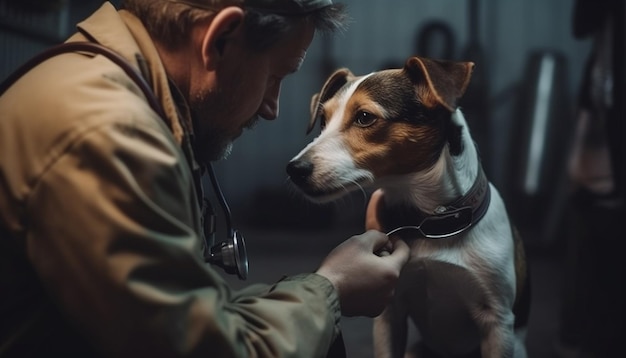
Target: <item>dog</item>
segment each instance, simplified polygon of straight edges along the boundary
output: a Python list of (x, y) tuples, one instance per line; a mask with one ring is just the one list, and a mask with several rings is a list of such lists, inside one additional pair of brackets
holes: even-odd
[[(478, 151), (458, 102), (467, 89), (475, 63), (418, 57), (409, 57), (402, 68), (379, 70), (363, 76), (356, 76), (346, 67), (333, 72), (311, 102), (311, 117), (307, 134), (320, 122), (321, 133), (288, 162), (286, 170), (291, 181), (311, 201), (322, 203), (335, 200), (354, 190), (377, 189), (382, 194), (377, 212), (386, 234), (406, 240), (411, 251), (409, 260), (402, 270), (391, 302), (373, 322), (374, 357), (483, 357), (487, 358), (526, 357), (525, 337), (530, 306), (530, 287), (523, 243), (509, 217), (503, 199), (483, 171)], [(408, 321), (413, 320), (420, 339), (415, 349), (407, 349)]]

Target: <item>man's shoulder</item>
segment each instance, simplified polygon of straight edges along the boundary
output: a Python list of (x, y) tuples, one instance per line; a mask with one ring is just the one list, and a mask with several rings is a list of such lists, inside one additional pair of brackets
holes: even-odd
[[(135, 121), (146, 120), (146, 124), (155, 122), (158, 117), (150, 108), (138, 85), (127, 75), (121, 67), (100, 55), (87, 55), (75, 53), (59, 55), (44, 62), (27, 73), (15, 83), (0, 100), (0, 108), (5, 116), (10, 117), (12, 113), (33, 122), (44, 121), (58, 126), (71, 125), (73, 121), (80, 121), (82, 125), (86, 125), (91, 121), (117, 121), (131, 118)], [(37, 105), (30, 107), (29, 102)]]

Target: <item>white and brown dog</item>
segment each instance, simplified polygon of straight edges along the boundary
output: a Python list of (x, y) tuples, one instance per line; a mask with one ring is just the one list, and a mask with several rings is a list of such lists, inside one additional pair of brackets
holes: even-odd
[(318, 120), (321, 124), (321, 134), (288, 163), (287, 170), (290, 178), (309, 199), (318, 202), (332, 201), (357, 188), (381, 188), (383, 193), (378, 213), (388, 235), (398, 235), (411, 246), (411, 257), (401, 273), (393, 301), (374, 322), (373, 338), (375, 357), (403, 357), (407, 348), (408, 317), (414, 321), (421, 340), (413, 354), (420, 356), (463, 357), (526, 357), (524, 339), (530, 304), (530, 293), (523, 245), (510, 222), (504, 203), (496, 188), (485, 177), (478, 153), (463, 115), (455, 103), (464, 93), (469, 82), (474, 64), (470, 62), (458, 62), (410, 57), (403, 68), (380, 71), (356, 77), (345, 67), (333, 73), (312, 100), (310, 132)]

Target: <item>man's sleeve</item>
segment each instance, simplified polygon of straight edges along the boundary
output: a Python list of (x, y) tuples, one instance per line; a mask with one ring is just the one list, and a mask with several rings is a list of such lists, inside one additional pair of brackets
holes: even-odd
[(339, 307), (337, 295), (331, 283), (322, 276), (311, 274), (289, 278), (268, 286), (255, 286), (234, 294), (221, 277), (204, 262), (200, 254), (197, 214), (192, 181), (176, 143), (154, 124), (126, 121), (87, 121), (83, 129), (66, 137), (50, 154), (34, 184), (26, 210), (33, 219), (28, 228), (27, 238), (28, 254), (48, 292), (71, 322), (106, 355), (118, 357), (198, 356), (209, 357), (322, 357), (338, 333)]

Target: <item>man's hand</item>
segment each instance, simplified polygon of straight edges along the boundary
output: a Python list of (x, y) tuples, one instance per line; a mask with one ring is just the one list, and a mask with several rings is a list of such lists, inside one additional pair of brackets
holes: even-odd
[[(365, 233), (353, 236), (338, 246), (326, 257), (317, 273), (329, 279), (338, 291), (343, 316), (365, 316), (374, 317), (380, 314), (393, 294), (394, 288), (401, 269), (408, 259), (409, 251), (407, 244), (400, 240), (390, 240), (387, 235), (377, 230), (380, 226), (375, 215), (377, 202), (381, 195), (377, 193), (368, 207)], [(384, 255), (376, 254), (384, 250), (389, 253)]]

